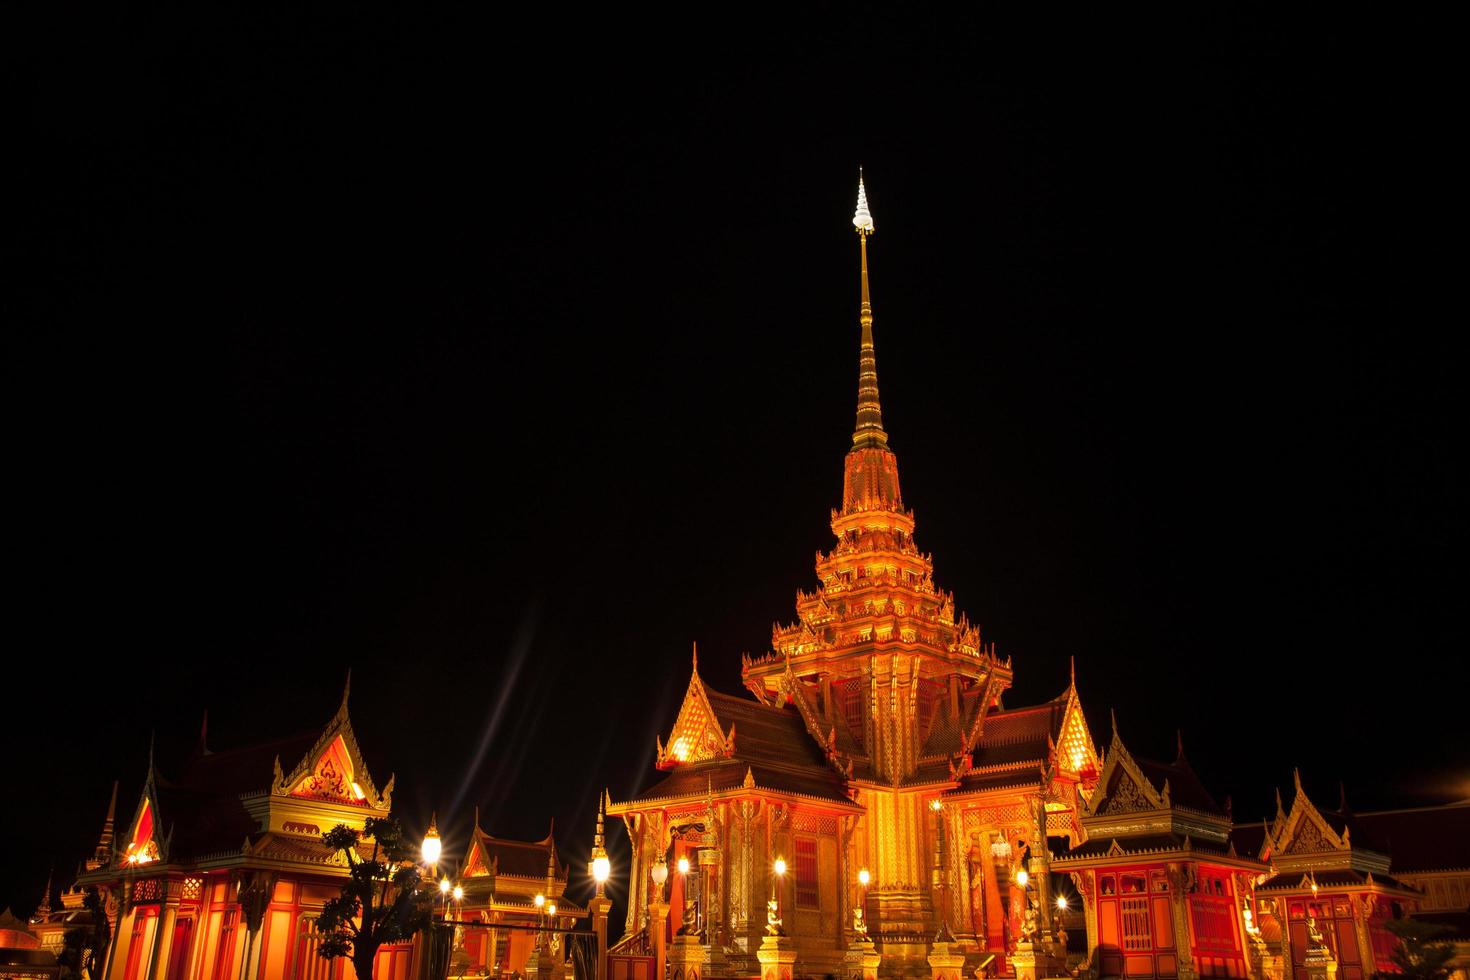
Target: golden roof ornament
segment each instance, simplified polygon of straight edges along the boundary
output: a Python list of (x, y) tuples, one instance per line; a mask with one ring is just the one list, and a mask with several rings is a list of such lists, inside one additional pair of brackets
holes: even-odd
[(853, 221), (853, 225), (859, 234), (865, 235), (874, 233), (874, 224), (868, 206), (862, 176), (862, 172), (860, 167), (860, 174), (857, 203)]
[(876, 362), (872, 331), (873, 317), (870, 296), (866, 241), (874, 229), (860, 169), (857, 207), (852, 221), (860, 239), (861, 285), (860, 324), (861, 328), (860, 365), (857, 422), (853, 437), (854, 449), (887, 449), (887, 437), (883, 428), (877, 381)]

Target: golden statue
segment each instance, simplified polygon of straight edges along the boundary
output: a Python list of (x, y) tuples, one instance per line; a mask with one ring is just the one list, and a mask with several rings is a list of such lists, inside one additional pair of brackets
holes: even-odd
[(782, 925), (782, 921), (778, 913), (778, 900), (774, 895), (767, 901), (767, 922), (765, 930), (766, 935), (776, 937), (785, 935)]
[(870, 942), (863, 906), (859, 904), (854, 906), (853, 911), (853, 919), (852, 930), (855, 942)]

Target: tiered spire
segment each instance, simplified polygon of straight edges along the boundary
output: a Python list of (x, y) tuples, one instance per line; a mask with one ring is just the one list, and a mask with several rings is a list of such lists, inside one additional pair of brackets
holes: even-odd
[(861, 295), (860, 318), (861, 327), (860, 372), (857, 417), (853, 440), (854, 448), (887, 448), (886, 433), (883, 429), (877, 379), (875, 351), (872, 331), (873, 317), (870, 297), (869, 276), (866, 248), (867, 237), (875, 231), (867, 200), (860, 169), (858, 196), (853, 222), (860, 239), (861, 273)]

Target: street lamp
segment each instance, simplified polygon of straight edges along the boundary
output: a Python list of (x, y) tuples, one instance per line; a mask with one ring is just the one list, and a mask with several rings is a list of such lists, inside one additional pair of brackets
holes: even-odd
[(1056, 907), (1061, 912), (1066, 912), (1069, 907), (1068, 899), (1063, 895), (1059, 895), (1056, 900)]
[(424, 863), (430, 866), (437, 872), (437, 865), (442, 853), (442, 842), (436, 826), (436, 814), (431, 814), (431, 821), (421, 846), (421, 855)]
[(663, 893), (663, 888), (668, 879), (669, 871), (668, 864), (661, 854), (651, 870), (651, 876), (653, 881), (657, 887), (660, 900), (662, 899)]

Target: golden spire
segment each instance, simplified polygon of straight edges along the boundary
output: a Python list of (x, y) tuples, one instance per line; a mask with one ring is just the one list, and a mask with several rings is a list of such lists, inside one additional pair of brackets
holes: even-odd
[(860, 238), (861, 272), (861, 302), (860, 313), (861, 333), (859, 389), (856, 426), (853, 437), (854, 448), (887, 448), (887, 437), (882, 425), (872, 328), (873, 318), (870, 299), (866, 241), (874, 229), (860, 169), (857, 205), (852, 222)]

